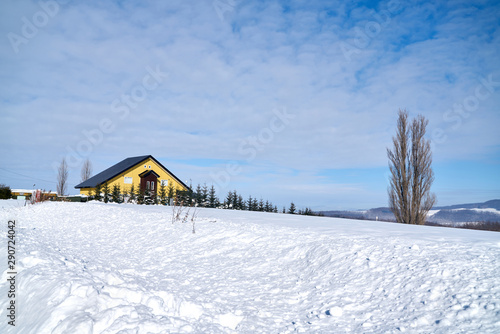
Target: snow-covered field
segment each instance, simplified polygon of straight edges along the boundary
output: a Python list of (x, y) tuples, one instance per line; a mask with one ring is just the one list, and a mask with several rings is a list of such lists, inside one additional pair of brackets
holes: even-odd
[[(21, 207), (12, 201), (2, 201), (0, 205), (2, 278), (0, 284), (0, 333), (246, 333), (500, 333), (500, 233), (326, 218), (207, 209), (200, 210), (196, 222), (196, 233), (192, 234), (192, 223), (171, 223), (171, 207), (80, 203), (50, 203)], [(7, 219), (16, 218), (17, 312), (15, 329), (7, 324)]]

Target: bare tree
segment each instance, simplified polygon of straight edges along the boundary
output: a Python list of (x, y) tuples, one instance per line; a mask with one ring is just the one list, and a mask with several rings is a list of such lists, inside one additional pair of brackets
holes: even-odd
[(68, 169), (67, 164), (65, 160), (65, 158), (64, 157), (58, 169), (57, 184), (57, 191), (58, 195), (63, 196), (65, 195), (67, 189)]
[(82, 167), (81, 172), (81, 182), (83, 182), (89, 179), (92, 175), (93, 171), (92, 164), (89, 159), (86, 159)]
[(387, 149), (389, 161), (389, 166), (391, 174), (390, 185), (388, 189), (389, 201), (390, 208), (396, 218), (397, 222), (411, 224), (415, 224), (424, 225), (429, 211), (436, 202), (436, 196), (429, 191), (434, 180), (434, 174), (432, 168), (432, 154), (430, 146), (430, 141), (424, 138), (428, 121), (422, 115), (418, 115), (410, 124), (407, 110), (399, 110), (396, 135), (393, 139), (394, 150)]

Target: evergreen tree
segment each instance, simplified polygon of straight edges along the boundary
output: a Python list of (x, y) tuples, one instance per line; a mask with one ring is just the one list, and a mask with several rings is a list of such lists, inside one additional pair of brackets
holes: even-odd
[(274, 210), (273, 211), (274, 213), (278, 213), (278, 209), (277, 206), (274, 206)]
[(216, 195), (216, 193), (214, 185), (212, 185), (209, 192), (208, 197), (209, 207), (211, 208), (215, 208), (219, 205), (219, 201)]
[(263, 199), (261, 198), (258, 204), (258, 211), (259, 211), (263, 212), (265, 207)]
[(162, 205), (166, 205), (167, 203), (167, 190), (164, 184), (162, 183), (160, 184), (159, 195), (159, 200)]
[(157, 204), (156, 203), (156, 192), (153, 190), (149, 189), (145, 189), (144, 196), (144, 204), (149, 205)]
[(249, 197), (247, 201), (247, 207), (248, 211), (254, 211), (252, 210), (253, 206), (253, 199), (251, 195), (249, 195)]
[(192, 189), (192, 183), (190, 180), (190, 184), (187, 191), (186, 192), (186, 205), (188, 206), (192, 206), (195, 201), (195, 195)]
[(232, 194), (232, 198), (231, 200), (233, 205), (233, 209), (238, 209), (238, 195), (236, 190), (234, 190)]
[(122, 200), (120, 187), (118, 184), (114, 184), (112, 188), (112, 192), (111, 197), (112, 202), (117, 203), (122, 203)]
[(305, 209), (303, 214), (306, 215), (313, 216), (315, 215), (311, 208), (307, 208), (306, 206), (306, 209)]
[(231, 209), (233, 208), (232, 201), (233, 196), (232, 191), (229, 191), (224, 202), (224, 207), (227, 209)]
[(199, 183), (198, 182), (195, 192), (195, 196), (194, 194), (195, 201), (198, 206), (200, 206), (202, 202), (202, 189)]
[(264, 211), (267, 212), (272, 212), (272, 204), (270, 204), (270, 203), (267, 199), (264, 206)]
[(110, 199), (110, 191), (109, 186), (107, 182), (104, 183), (103, 191), (104, 195), (103, 197), (103, 201), (106, 203), (108, 203)]
[(202, 188), (201, 193), (201, 202), (202, 206), (207, 206), (208, 197), (209, 191), (207, 186), (206, 184), (206, 182)]
[(295, 214), (296, 212), (296, 207), (294, 203), (292, 202), (291, 201), (290, 207), (288, 211), (289, 214)]
[(102, 201), (101, 190), (101, 184), (97, 184), (94, 190), (94, 193), (93, 198), (98, 201)]
[(167, 196), (169, 199), (169, 203), (170, 201), (170, 200), (174, 199), (176, 194), (176, 190), (174, 188), (172, 183), (170, 181), (167, 190)]
[(259, 209), (259, 203), (256, 197), (255, 199), (254, 197), (252, 207), (252, 211), (258, 211)]
[(145, 200), (145, 196), (146, 189), (140, 186), (139, 186), (137, 190), (137, 194), (136, 201), (137, 199), (137, 204), (141, 204), (140, 205), (144, 204)]
[(189, 198), (188, 192), (184, 190), (177, 190), (176, 193), (175, 198), (174, 202), (175, 200), (176, 205), (183, 206), (188, 206)]
[(129, 189), (129, 194), (128, 203), (134, 203), (132, 202), (136, 201), (136, 195), (134, 187), (134, 184), (132, 184), (130, 190)]
[(242, 196), (240, 195), (238, 195), (237, 204), (237, 209), (240, 210), (246, 210), (246, 207), (245, 202)]

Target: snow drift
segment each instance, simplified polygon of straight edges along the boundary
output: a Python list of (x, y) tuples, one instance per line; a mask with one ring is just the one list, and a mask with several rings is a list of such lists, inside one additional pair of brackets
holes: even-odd
[[(3, 226), (11, 217), (17, 220), (18, 313), (15, 329), (6, 322), (6, 259), (2, 260), (0, 333), (270, 333), (313, 332), (398, 333), (402, 332), (437, 333), (463, 332), (474, 333), (500, 333), (500, 233), (302, 216), (205, 209), (199, 211), (194, 235), (190, 223), (171, 223), (170, 207), (80, 203), (45, 203), (36, 206), (3, 208), (0, 212)], [(6, 253), (6, 230), (1, 234), (2, 258)]]

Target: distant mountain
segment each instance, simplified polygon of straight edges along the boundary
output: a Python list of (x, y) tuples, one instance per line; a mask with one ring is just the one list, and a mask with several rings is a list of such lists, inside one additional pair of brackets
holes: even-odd
[[(462, 223), (479, 222), (500, 222), (500, 200), (496, 199), (481, 203), (476, 203), (453, 205), (449, 206), (435, 207), (430, 211), (427, 222), (443, 225), (449, 225), (456, 226)], [(395, 221), (395, 217), (388, 207), (382, 207), (361, 211), (322, 211), (321, 213), (326, 216), (343, 218), (372, 220)]]
[(440, 210), (434, 214), (429, 216), (428, 221), (433, 223), (437, 223), (443, 225), (456, 225), (461, 223), (478, 222), (500, 222), (500, 211), (497, 210), (493, 211), (482, 211), (488, 209), (466, 209), (460, 208), (458, 209), (444, 210)]
[(442, 210), (463, 209), (489, 209), (487, 208), (494, 209), (500, 211), (500, 199), (494, 199), (496, 200), (491, 200), (483, 203), (463, 204), (448, 206), (436, 207), (432, 209), (438, 210)]

